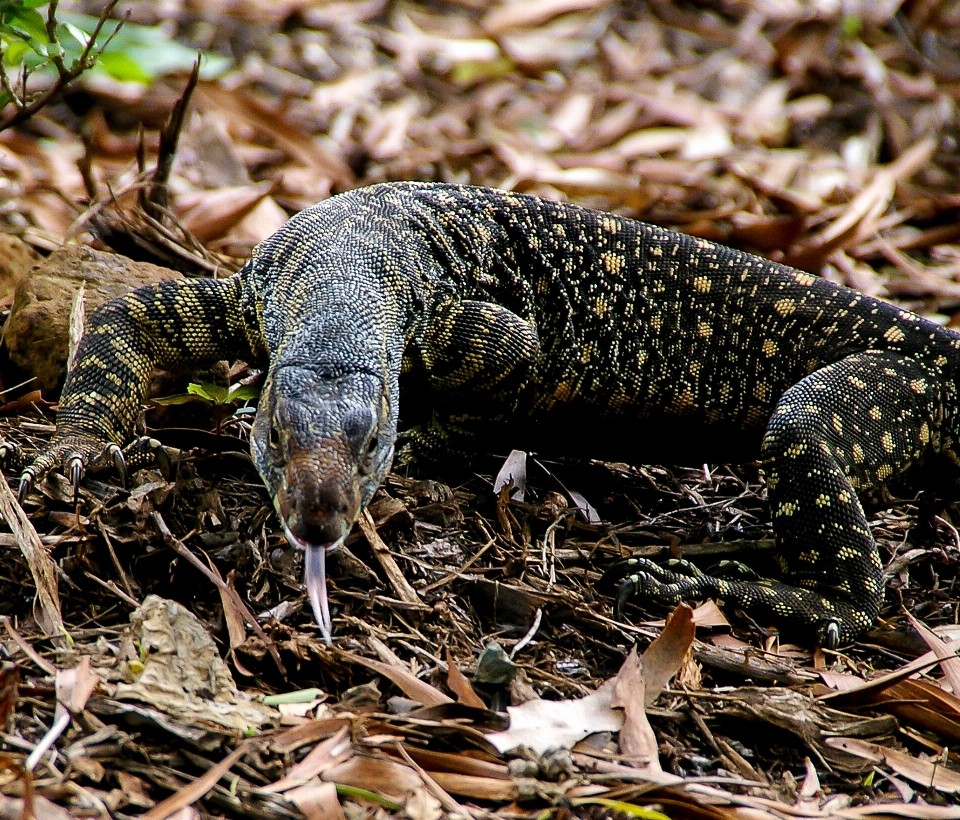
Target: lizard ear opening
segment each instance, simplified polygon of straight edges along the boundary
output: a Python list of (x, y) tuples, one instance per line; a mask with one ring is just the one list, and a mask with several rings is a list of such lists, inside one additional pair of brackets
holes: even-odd
[(375, 432), (367, 442), (366, 446), (358, 465), (358, 472), (362, 475), (371, 475), (376, 472), (377, 462), (377, 456), (380, 450), (380, 438)]

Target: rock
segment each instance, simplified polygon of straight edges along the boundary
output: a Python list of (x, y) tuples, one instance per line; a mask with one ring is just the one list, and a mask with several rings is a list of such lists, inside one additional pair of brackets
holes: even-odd
[(81, 284), (85, 283), (85, 315), (88, 320), (92, 311), (107, 301), (138, 287), (181, 277), (177, 272), (148, 263), (136, 262), (122, 256), (98, 251), (85, 246), (70, 245), (63, 247), (35, 267), (17, 286), (12, 308), (3, 332), (3, 341), (12, 364), (38, 380), (30, 386), (52, 395), (58, 392), (65, 378), (71, 308)]
[(38, 253), (28, 244), (12, 234), (0, 233), (0, 305), (5, 307), (11, 304), (16, 287), (26, 277), (29, 272), (41, 259)]

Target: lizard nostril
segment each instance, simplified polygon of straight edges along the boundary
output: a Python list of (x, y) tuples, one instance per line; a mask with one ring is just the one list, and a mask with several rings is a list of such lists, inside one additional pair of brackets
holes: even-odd
[(303, 481), (297, 486), (293, 499), (293, 514), (290, 518), (291, 529), (296, 536), (307, 543), (317, 545), (330, 543), (336, 541), (347, 534), (352, 523), (350, 516), (352, 511), (357, 507), (356, 500), (336, 482), (330, 480), (311, 486), (311, 481)]

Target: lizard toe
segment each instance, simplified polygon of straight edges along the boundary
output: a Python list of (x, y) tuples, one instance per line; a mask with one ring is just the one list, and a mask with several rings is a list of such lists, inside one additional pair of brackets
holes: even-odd
[(597, 583), (597, 588), (603, 591), (612, 592), (619, 588), (620, 583), (632, 573), (638, 565), (640, 559), (630, 558), (625, 558), (617, 561), (610, 565), (603, 573)]
[(5, 470), (15, 472), (22, 469), (25, 465), (25, 461), (22, 450), (16, 443), (8, 441), (0, 441), (0, 467)]
[(169, 479), (172, 473), (172, 464), (170, 455), (160, 441), (149, 436), (141, 436), (122, 448), (114, 444), (108, 445), (103, 454), (102, 459), (106, 459), (115, 469), (124, 488), (128, 487), (130, 475), (137, 470), (156, 466), (165, 479)]

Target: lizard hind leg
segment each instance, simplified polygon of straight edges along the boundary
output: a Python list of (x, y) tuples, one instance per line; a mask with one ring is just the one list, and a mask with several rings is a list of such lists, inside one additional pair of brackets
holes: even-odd
[(719, 597), (758, 619), (768, 619), (828, 648), (852, 640), (873, 624), (884, 596), (882, 564), (857, 493), (876, 488), (911, 466), (932, 443), (940, 410), (939, 380), (916, 360), (891, 352), (862, 352), (821, 368), (799, 382), (781, 397), (769, 422), (763, 445), (763, 463), (782, 579), (778, 581), (741, 581), (700, 574), (694, 577), (654, 571), (645, 564), (630, 569), (618, 599), (640, 595), (671, 604), (689, 598)]

